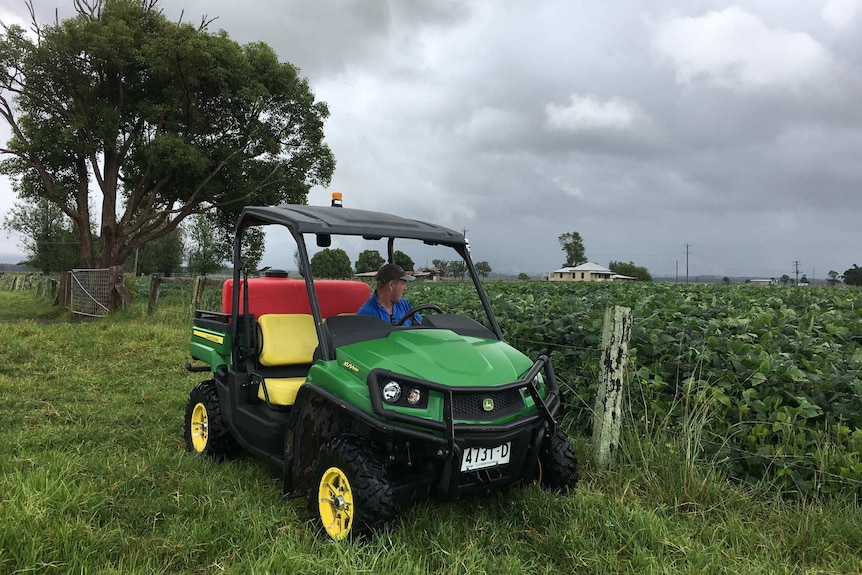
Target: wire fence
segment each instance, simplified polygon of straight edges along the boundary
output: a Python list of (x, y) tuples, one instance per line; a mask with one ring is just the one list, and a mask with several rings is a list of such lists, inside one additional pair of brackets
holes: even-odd
[[(690, 330), (680, 330), (670, 359), (635, 350), (628, 369), (625, 424), (630, 434), (661, 432), (678, 438), (681, 444), (697, 437), (699, 458), (720, 468), (728, 477), (745, 482), (771, 482), (777, 490), (809, 496), (839, 492), (862, 493), (862, 369), (839, 365), (839, 376), (823, 375), (821, 382), (793, 379), (774, 371), (761, 378), (752, 377), (757, 368), (734, 365), (720, 357), (705, 361), (705, 350), (695, 346), (708, 335)], [(563, 337), (534, 338), (521, 325), (518, 317), (500, 323), (509, 343), (530, 356), (551, 355), (563, 391), (565, 416), (576, 433), (588, 434), (595, 415), (593, 411), (601, 358), (600, 326), (581, 324), (581, 339), (597, 343), (580, 343), (567, 334)], [(752, 412), (750, 394), (763, 392), (767, 401), (761, 413)], [(832, 410), (841, 401), (854, 416)], [(816, 406), (810, 414), (804, 414), (799, 402)], [(775, 350), (777, 356), (791, 355), (797, 350)], [(659, 372), (669, 375), (657, 386)]]
[[(772, 482), (779, 490), (808, 496), (836, 492), (862, 494), (862, 375), (862, 369), (843, 364), (819, 380), (784, 380), (781, 374), (766, 373), (766, 382), (753, 376), (754, 369), (725, 364), (705, 365), (703, 350), (678, 341), (670, 359), (635, 353), (629, 365), (624, 425), (628, 435), (662, 433), (685, 442), (696, 437), (699, 458), (720, 468), (728, 477), (744, 482)], [(600, 345), (531, 337), (528, 331), (501, 322), (504, 332), (515, 332), (507, 341), (528, 355), (550, 354), (564, 397), (564, 416), (575, 433), (587, 433), (594, 415), (593, 408), (601, 350)], [(204, 285), (197, 303), (202, 309), (221, 310), (221, 277)], [(179, 298), (195, 306), (192, 282), (162, 284), (162, 296)], [(749, 394), (762, 391), (768, 395), (764, 412), (752, 412)], [(143, 277), (133, 281), (139, 297), (150, 289), (153, 278)], [(0, 275), (0, 288), (9, 289), (10, 278)], [(807, 415), (799, 406), (806, 401), (815, 406)], [(694, 340), (704, 339), (705, 335), (692, 332), (682, 334)], [(659, 371), (668, 375), (660, 382), (654, 375)], [(588, 333), (591, 340), (599, 341), (596, 333)], [(777, 355), (794, 351), (776, 350)], [(841, 404), (845, 412), (834, 409)]]
[(40, 273), (0, 272), (0, 290), (9, 291), (27, 291), (31, 293), (36, 297), (45, 297), (56, 298), (58, 287), (58, 280), (53, 277)]
[[(784, 493), (806, 496), (816, 496), (836, 493), (862, 495), (862, 369), (841, 366), (824, 370), (827, 374), (810, 373), (802, 363), (793, 380), (775, 371), (756, 376), (739, 365), (705, 365), (703, 350), (691, 350), (692, 361), (660, 359), (634, 356), (629, 364), (624, 424), (629, 434), (659, 434), (677, 439), (680, 445), (696, 442), (696, 452), (701, 460), (717, 467), (730, 478), (741, 482), (766, 484)], [(595, 416), (592, 399), (595, 395), (599, 359), (602, 351), (598, 345), (576, 345), (517, 336), (509, 339), (509, 343), (527, 353), (550, 353), (563, 390), (570, 424), (581, 433), (587, 433)], [(854, 357), (862, 351), (856, 349), (858, 342), (849, 342), (850, 349), (840, 350)], [(778, 350), (783, 359), (792, 354)], [(671, 374), (661, 380), (658, 373)]]

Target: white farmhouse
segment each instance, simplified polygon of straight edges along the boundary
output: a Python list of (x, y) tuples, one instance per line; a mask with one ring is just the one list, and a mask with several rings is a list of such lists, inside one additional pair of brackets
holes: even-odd
[[(607, 268), (595, 263), (589, 262), (573, 267), (565, 267), (548, 273), (548, 281), (572, 281), (595, 282), (609, 282), (614, 281), (615, 274)], [(620, 279), (624, 278), (621, 275)]]

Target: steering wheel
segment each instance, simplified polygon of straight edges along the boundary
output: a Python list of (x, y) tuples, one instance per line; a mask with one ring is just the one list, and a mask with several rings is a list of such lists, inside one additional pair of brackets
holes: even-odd
[(413, 308), (402, 317), (395, 325), (398, 326), (403, 326), (406, 321), (413, 319), (418, 312), (428, 310), (433, 310), (439, 313), (443, 313), (442, 308), (435, 304), (424, 304)]

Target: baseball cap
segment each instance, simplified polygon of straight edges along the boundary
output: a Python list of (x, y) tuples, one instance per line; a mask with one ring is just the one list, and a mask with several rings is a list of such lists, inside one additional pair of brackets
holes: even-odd
[(379, 270), (376, 277), (378, 281), (385, 282), (397, 280), (414, 281), (415, 277), (409, 275), (399, 266), (395, 264), (384, 264)]

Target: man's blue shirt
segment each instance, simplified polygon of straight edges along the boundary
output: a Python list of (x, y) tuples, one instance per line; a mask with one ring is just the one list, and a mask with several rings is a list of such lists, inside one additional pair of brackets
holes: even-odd
[[(403, 298), (392, 304), (393, 313), (391, 316), (387, 310), (380, 304), (375, 290), (372, 295), (358, 310), (357, 315), (361, 315), (377, 317), (389, 323), (395, 324), (406, 314), (413, 308), (407, 300)], [(414, 319), (416, 324), (421, 323), (422, 319), (420, 314), (416, 314), (415, 318), (404, 322), (406, 326), (414, 325)]]

